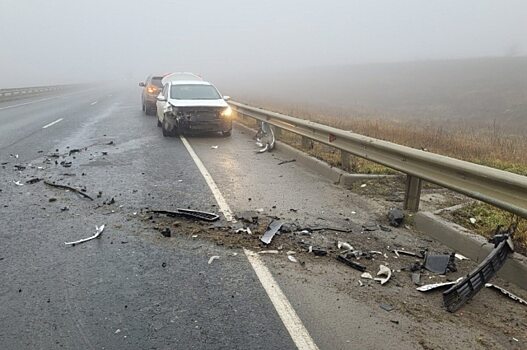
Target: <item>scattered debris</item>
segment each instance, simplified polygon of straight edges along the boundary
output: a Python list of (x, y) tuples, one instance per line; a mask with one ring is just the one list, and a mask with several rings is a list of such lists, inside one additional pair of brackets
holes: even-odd
[(39, 182), (43, 180), (42, 178), (33, 178), (31, 179), (26, 181), (27, 184), (34, 184)]
[(117, 334), (121, 332), (121, 331), (122, 330), (118, 329), (113, 333), (116, 334)]
[(363, 230), (366, 232), (372, 231), (376, 231), (378, 229), (378, 225), (374, 223), (367, 223), (363, 225), (362, 226)]
[(26, 166), (20, 165), (14, 165), (15, 170), (21, 171), (26, 169)]
[(387, 232), (391, 232), (392, 230), (392, 229), (388, 227), (383, 225), (379, 225), (379, 227), (382, 231)]
[(211, 264), (212, 264), (213, 261), (220, 258), (219, 256), (211, 256), (209, 260), (208, 261), (209, 266)]
[(404, 212), (401, 210), (397, 208), (392, 208), (388, 213), (388, 217), (390, 225), (394, 227), (398, 227), (403, 223), (404, 219)]
[(273, 220), (268, 226), (267, 230), (264, 234), (260, 239), (263, 243), (268, 244), (270, 244), (274, 236), (280, 229), (283, 224), (282, 222), (275, 220)]
[(13, 183), (18, 186), (23, 186), (23, 184), (19, 181), (14, 181), (13, 179)]
[(493, 277), (504, 264), (509, 254), (514, 251), (512, 242), (510, 237), (514, 232), (517, 226), (513, 224), (506, 230), (501, 231), (501, 226), (497, 226), (494, 237), (489, 240), (495, 244), (495, 247), (477, 268), (473, 271), (462, 281), (454, 285), (449, 289), (443, 293), (443, 301), (445, 306), (449, 312), (453, 312), (457, 310), (481, 290), (485, 284)]
[(290, 255), (288, 255), (289, 262), (290, 261), (294, 263), (297, 263), (298, 262), (296, 258), (294, 256)]
[(499, 291), (503, 294), (507, 296), (511, 299), (519, 303), (527, 306), (527, 301), (506, 290), (503, 288), (496, 285), (490, 283), (486, 283), (485, 286), (487, 288), (491, 288), (495, 289)]
[(296, 159), (293, 159), (289, 160), (285, 160), (278, 163), (278, 165), (281, 165), (289, 163), (296, 162)]
[(52, 197), (48, 199), (48, 202), (53, 203), (51, 202), (56, 202), (57, 200), (57, 198)]
[(212, 147), (211, 145), (211, 149), (218, 149), (218, 146), (217, 145), (213, 145)]
[(354, 249), (349, 243), (341, 241), (338, 241), (337, 244), (338, 249), (344, 249), (349, 251)]
[(394, 306), (390, 305), (391, 304), (382, 303), (378, 305), (380, 306), (380, 308), (388, 312), (392, 311), (393, 309), (394, 311)]
[(75, 241), (71, 242), (65, 242), (66, 245), (70, 245), (74, 246), (77, 244), (83, 243), (99, 237), (104, 230), (105, 226), (104, 224), (100, 226), (96, 226), (96, 232), (93, 236)]
[(364, 184), (359, 185), (361, 186), (359, 187), (364, 188), (368, 185), (364, 183)]
[(383, 285), (388, 282), (391, 277), (391, 273), (392, 275), (390, 268), (389, 268), (384, 265), (380, 265), (379, 268), (379, 272), (378, 270), (377, 276), (382, 276), (374, 278), (375, 281), (378, 281)]
[(255, 211), (242, 211), (244, 212), (237, 213), (235, 216), (236, 219), (251, 224), (257, 224), (259, 219), (259, 214)]
[(89, 199), (93, 201), (93, 198), (88, 195), (80, 190), (74, 188), (69, 186), (58, 184), (53, 183), (46, 181), (44, 181), (45, 184), (52, 187), (59, 188), (71, 191), (76, 193), (80, 195), (85, 198)]
[(259, 251), (258, 254), (277, 254), (280, 252), (277, 250), (262, 250), (264, 251)]
[(219, 215), (212, 213), (201, 211), (186, 209), (177, 208), (176, 211), (156, 210), (150, 210), (149, 212), (158, 214), (162, 214), (173, 217), (180, 216), (197, 219), (211, 222), (219, 220)]
[(475, 218), (471, 217), (469, 220), (471, 224), (475, 224), (477, 221)]
[(424, 268), (431, 272), (439, 274), (445, 274), (449, 271), (453, 272), (457, 271), (455, 264), (455, 257), (454, 253), (449, 255), (450, 254), (438, 254), (438, 255), (426, 253), (425, 258), (424, 264)]
[(325, 256), (329, 253), (327, 251), (321, 248), (312, 248), (311, 246), (311, 252), (316, 256)]
[(349, 259), (344, 255), (339, 255), (335, 258), (339, 261), (353, 268), (362, 272), (363, 272), (367, 269), (366, 268), (365, 266), (353, 261)]
[(455, 255), (455, 259), (456, 257), (457, 259), (462, 261), (463, 260), (468, 260), (470, 259), (458, 253), (453, 254)]
[(170, 228), (167, 227), (160, 231), (160, 233), (165, 237), (171, 237), (171, 232)]
[(411, 276), (412, 282), (416, 285), (420, 286), (421, 284), (421, 273), (419, 272), (413, 272)]
[(414, 257), (423, 259), (423, 255), (419, 253), (419, 254), (414, 252), (402, 250), (393, 250), (393, 251), (398, 257), (401, 255), (405, 255)]
[(367, 272), (363, 272), (365, 273), (362, 273), (360, 277), (363, 278), (368, 279), (372, 279), (373, 281), (373, 276), (369, 273)]
[(450, 281), (438, 283), (429, 284), (421, 286), (415, 289), (421, 292), (427, 292), (436, 289), (454, 285), (463, 279), (463, 277), (461, 277), (456, 280), (457, 281)]
[(240, 228), (235, 231), (235, 233), (242, 233), (242, 232), (246, 233), (250, 235), (252, 234), (252, 232), (250, 228), (251, 227), (246, 227), (248, 228)]

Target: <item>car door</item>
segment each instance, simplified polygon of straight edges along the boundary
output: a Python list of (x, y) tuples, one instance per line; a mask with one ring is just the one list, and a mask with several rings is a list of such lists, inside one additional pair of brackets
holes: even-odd
[(162, 92), (160, 93), (165, 99), (164, 101), (156, 100), (157, 117), (160, 122), (163, 122), (163, 119), (167, 103), (168, 103), (168, 95), (169, 85), (168, 83), (163, 86)]

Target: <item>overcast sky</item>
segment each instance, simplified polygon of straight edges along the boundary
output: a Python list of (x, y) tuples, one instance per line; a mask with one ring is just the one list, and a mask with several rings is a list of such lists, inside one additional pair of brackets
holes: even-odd
[(300, 0), (272, 0), (260, 1), (238, 0), (208, 1), (192, 0), (0, 0), (0, 87), (21, 86), (106, 79), (136, 79), (151, 72), (192, 71), (208, 77), (247, 77), (253, 74), (267, 74), (310, 66), (508, 55), (527, 54), (527, 0), (328, 0), (322, 1)]

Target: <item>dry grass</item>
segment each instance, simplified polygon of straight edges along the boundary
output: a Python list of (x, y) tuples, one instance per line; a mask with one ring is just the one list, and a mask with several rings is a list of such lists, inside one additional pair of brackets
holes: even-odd
[[(387, 120), (379, 117), (346, 115), (336, 112), (317, 111), (312, 108), (290, 107), (286, 108), (279, 105), (267, 104), (264, 108), (346, 130), (351, 130), (356, 133), (435, 153), (501, 169), (523, 175), (527, 175), (527, 137), (515, 134), (506, 133), (497, 122), (486, 123), (474, 121), (452, 120), (447, 121), (429, 120), (424, 122), (417, 120)], [(321, 147), (315, 146), (315, 150), (311, 153), (335, 166), (340, 166), (340, 154), (325, 146)], [(378, 171), (387, 172), (383, 168), (361, 160), (355, 160), (355, 171), (367, 173)], [(294, 137), (284, 136), (286, 142), (291, 141), (295, 147)]]

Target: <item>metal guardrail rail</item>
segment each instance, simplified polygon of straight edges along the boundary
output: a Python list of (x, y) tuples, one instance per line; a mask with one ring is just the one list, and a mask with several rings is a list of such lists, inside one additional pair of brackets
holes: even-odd
[(71, 87), (73, 85), (57, 85), (53, 86), (46, 86), (32, 87), (14, 88), (0, 89), (0, 101), (9, 100), (23, 97), (27, 96), (31, 96), (50, 92), (63, 90)]
[(448, 157), (423, 151), (324, 125), (278, 113), (269, 111), (233, 101), (228, 102), (238, 114), (266, 122), (276, 127), (302, 136), (302, 144), (306, 145), (312, 140), (339, 149), (342, 153), (343, 161), (347, 160), (351, 154), (399, 171), (407, 175), (406, 194), (404, 204), (405, 210), (418, 211), (422, 181), (424, 180), (506, 210), (527, 219), (527, 177), (496, 169)]

